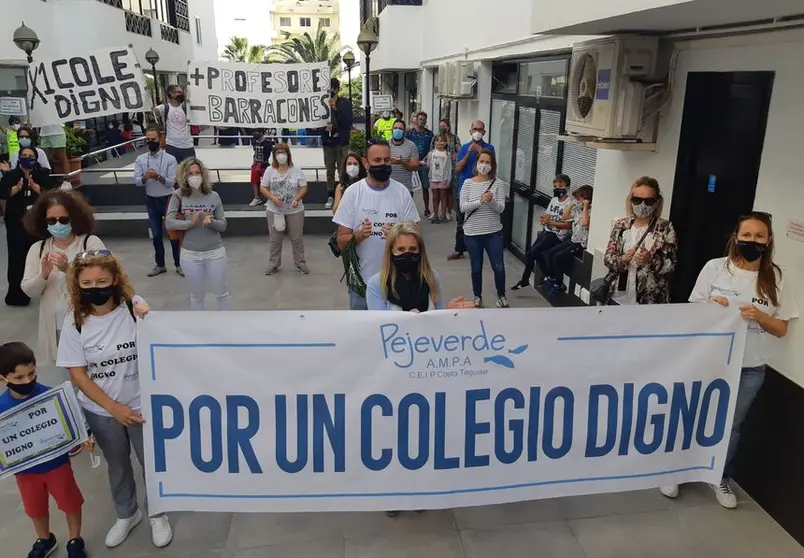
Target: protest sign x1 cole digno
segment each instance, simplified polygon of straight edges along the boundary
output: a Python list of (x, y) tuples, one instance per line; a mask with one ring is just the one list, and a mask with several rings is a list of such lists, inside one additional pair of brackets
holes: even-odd
[(151, 103), (146, 87), (144, 77), (132, 45), (122, 47), (101, 49), (85, 54), (74, 54), (48, 60), (35, 60), (27, 70), (28, 93), (27, 99), (32, 125), (41, 126), (131, 112), (140, 112), (149, 108)]

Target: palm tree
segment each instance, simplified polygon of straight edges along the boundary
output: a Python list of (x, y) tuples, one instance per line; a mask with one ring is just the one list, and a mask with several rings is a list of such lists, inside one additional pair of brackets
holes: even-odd
[(263, 45), (249, 45), (247, 38), (235, 37), (231, 38), (229, 43), (225, 48), (222, 57), (226, 60), (234, 62), (251, 63), (260, 63), (265, 62), (267, 47)]
[(341, 74), (341, 54), (339, 50), (340, 40), (339, 32), (330, 35), (319, 25), (314, 38), (307, 31), (302, 35), (294, 35), (283, 30), (281, 42), (268, 48), (265, 62), (298, 63), (328, 62), (331, 75), (335, 77)]

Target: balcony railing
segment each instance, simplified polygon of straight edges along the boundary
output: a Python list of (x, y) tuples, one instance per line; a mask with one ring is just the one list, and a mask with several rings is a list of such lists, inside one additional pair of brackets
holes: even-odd
[(175, 0), (175, 27), (189, 33), (190, 31), (189, 16), (188, 3), (184, 0)]
[(127, 11), (125, 11), (125, 19), (126, 31), (150, 37), (152, 36), (151, 22), (151, 18)]
[(118, 8), (122, 8), (122, 0), (97, 0), (99, 1), (110, 6)]
[(162, 40), (176, 44), (179, 44), (179, 33), (177, 28), (164, 24), (160, 24), (161, 36)]
[(382, 12), (383, 9), (387, 6), (423, 6), (423, 0), (378, 0), (378, 13)]

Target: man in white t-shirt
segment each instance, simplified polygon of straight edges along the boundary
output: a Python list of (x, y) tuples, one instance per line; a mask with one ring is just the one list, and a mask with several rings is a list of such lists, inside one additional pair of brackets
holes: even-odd
[[(400, 221), (420, 222), (420, 218), (413, 200), (407, 187), (390, 177), (392, 171), (391, 162), (391, 149), (387, 141), (377, 140), (368, 146), (363, 162), (368, 172), (368, 177), (352, 185), (345, 191), (332, 221), (338, 225), (337, 234), (337, 242), (341, 250), (346, 250), (350, 242), (354, 239), (357, 255), (360, 261), (360, 274), (364, 282), (379, 272), (385, 246), (385, 234), (389, 226)], [(368, 310), (364, 293), (357, 293), (350, 287), (350, 310)]]
[(179, 164), (188, 157), (195, 157), (194, 143), (190, 130), (190, 125), (185, 105), (185, 96), (183, 88), (178, 85), (170, 85), (167, 89), (168, 103), (157, 106), (152, 110), (162, 120), (166, 136), (165, 145), (165, 152), (174, 156)]

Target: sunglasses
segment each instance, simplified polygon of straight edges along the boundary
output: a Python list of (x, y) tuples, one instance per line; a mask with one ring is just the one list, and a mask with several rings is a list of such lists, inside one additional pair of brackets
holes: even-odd
[(742, 215), (739, 220), (741, 221), (757, 217), (764, 217), (771, 221), (772, 221), (772, 215), (767, 212), (757, 211), (753, 211), (745, 215)]
[(643, 203), (648, 206), (654, 206), (659, 199), (655, 197), (647, 198), (643, 198), (635, 196), (631, 196), (631, 202), (635, 205), (642, 205)]
[(70, 224), (71, 220), (70, 216), (64, 216), (60, 217), (49, 217), (45, 219), (46, 225), (54, 225), (58, 223), (65, 225)]
[(94, 257), (108, 257), (112, 256), (112, 251), (105, 249), (101, 249), (97, 250), (91, 250), (78, 253), (72, 262), (77, 262), (84, 261), (90, 259)]

